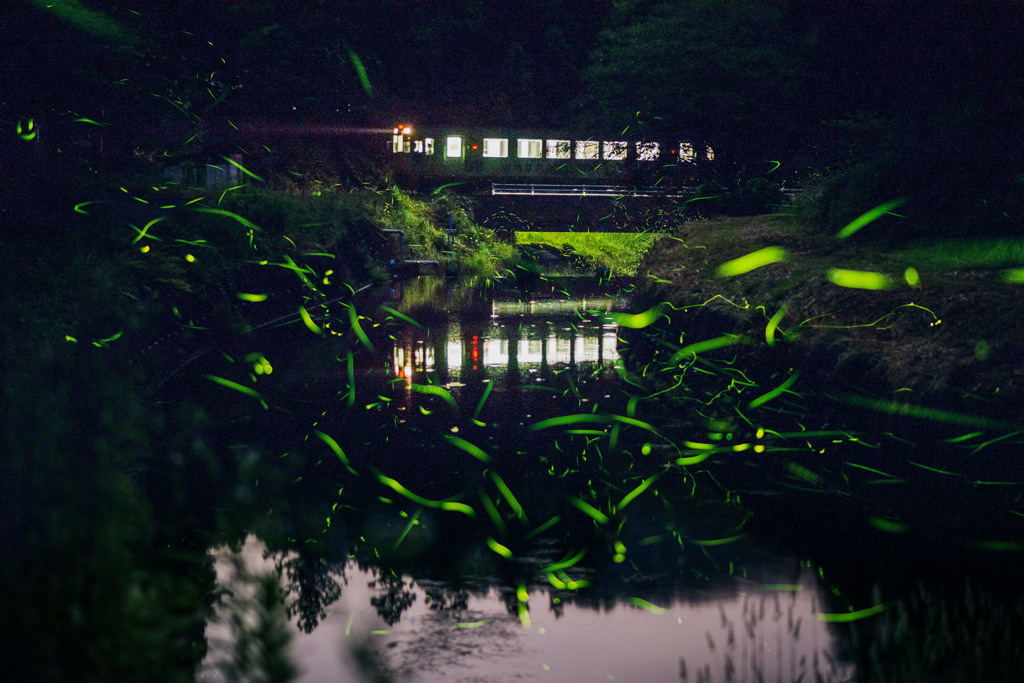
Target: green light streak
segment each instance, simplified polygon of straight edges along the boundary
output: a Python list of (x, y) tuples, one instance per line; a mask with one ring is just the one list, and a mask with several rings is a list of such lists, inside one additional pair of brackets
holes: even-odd
[(849, 288), (872, 290), (883, 290), (891, 288), (892, 284), (890, 279), (883, 274), (871, 271), (865, 271), (830, 268), (826, 275), (829, 281), (838, 286)]
[(543, 573), (551, 573), (563, 570), (573, 566), (579, 562), (586, 555), (586, 549), (582, 549), (572, 557), (555, 563), (540, 570)]
[(708, 547), (719, 546), (733, 543), (747, 537), (746, 533), (736, 535), (719, 539), (700, 540), (690, 539), (691, 543), (704, 547)]
[(888, 602), (865, 609), (848, 613), (818, 613), (814, 615), (816, 619), (824, 622), (833, 623), (846, 623), (855, 621), (869, 617), (879, 613), (890, 607), (894, 603)]
[(636, 329), (640, 329), (651, 325), (658, 319), (665, 304), (658, 304), (644, 312), (635, 314), (619, 313), (613, 313), (609, 316), (620, 326)]
[(337, 442), (330, 436), (318, 430), (314, 430), (314, 435), (324, 442), (335, 454), (341, 462), (345, 465), (348, 470), (354, 474), (356, 474), (355, 470), (351, 467), (349, 460)]
[(415, 392), (423, 394), (436, 396), (440, 398), (454, 410), (457, 410), (457, 403), (450, 393), (446, 388), (436, 385), (424, 385), (412, 383), (409, 388)]
[(906, 533), (909, 529), (908, 525), (891, 520), (874, 516), (869, 516), (869, 524), (875, 528), (883, 532), (893, 534), (901, 534)]
[(772, 316), (767, 325), (765, 330), (766, 342), (768, 346), (773, 347), (775, 343), (775, 333), (787, 310), (785, 305), (782, 305), (778, 311)]
[[(233, 219), (251, 230), (262, 231), (259, 227), (250, 221), (235, 213), (223, 209), (219, 209), (204, 207), (195, 207), (192, 211), (221, 215), (226, 216)], [(195, 201), (199, 201), (202, 199), (192, 200)]]
[(858, 231), (862, 228), (903, 204), (905, 200), (901, 198), (880, 205), (866, 212), (848, 224), (837, 233), (837, 239), (845, 239)]
[(641, 598), (635, 597), (630, 597), (629, 602), (633, 605), (657, 615), (662, 615), (669, 611), (665, 608), (661, 607)]
[(452, 445), (466, 452), (484, 463), (490, 463), (492, 459), (490, 455), (477, 446), (457, 436), (450, 434), (446, 434), (445, 439)]
[(522, 507), (509, 488), (496, 472), (490, 471), (488, 474), (512, 509), (519, 520), (525, 523), (529, 523), (525, 513)]
[(786, 392), (792, 384), (796, 381), (799, 376), (799, 371), (794, 371), (792, 375), (788, 378), (780, 385), (774, 389), (750, 401), (747, 406), (750, 409), (756, 408)]
[(260, 393), (253, 389), (224, 378), (208, 374), (203, 377), (213, 382), (260, 400), (265, 410), (268, 408), (267, 404), (264, 402)]
[(394, 309), (387, 306), (381, 305), (380, 309), (400, 319), (405, 321), (422, 330), (426, 330), (425, 326), (406, 315)]
[(488, 547), (497, 554), (506, 559), (511, 559), (513, 555), (512, 551), (492, 538), (488, 536), (485, 540)]
[(151, 220), (140, 230), (139, 230), (133, 226), (132, 227), (138, 231), (138, 235), (132, 240), (131, 244), (135, 244), (140, 241), (144, 237), (148, 237), (151, 239), (157, 239), (146, 234), (149, 228), (167, 218), (165, 215)]
[(310, 315), (305, 308), (300, 306), (298, 310), (300, 316), (303, 322), (310, 331), (317, 335), (323, 335), (323, 329), (318, 326), (312, 319)]
[(347, 304), (349, 321), (352, 328), (363, 345), (372, 353), (377, 353), (375, 348), (362, 328), (359, 322), (354, 306)]
[(241, 293), (237, 293), (237, 297), (242, 300), (246, 301), (255, 302), (262, 302), (267, 300), (268, 296), (267, 294)]
[(781, 262), (787, 260), (789, 255), (787, 251), (780, 247), (766, 247), (759, 250), (724, 263), (718, 266), (716, 270), (717, 275), (721, 277), (733, 277), (773, 263)]
[(483, 620), (474, 622), (459, 622), (454, 625), (454, 628), (464, 629), (477, 628), (481, 627), (486, 626), (493, 622), (494, 618), (488, 618)]
[(622, 499), (615, 508), (615, 512), (620, 511), (626, 507), (629, 503), (641, 494), (652, 484), (659, 478), (661, 473), (657, 473), (646, 479), (639, 485), (626, 495)]
[(606, 525), (609, 521), (609, 517), (588, 503), (579, 498), (571, 495), (568, 499), (571, 504), (595, 520), (598, 524)]

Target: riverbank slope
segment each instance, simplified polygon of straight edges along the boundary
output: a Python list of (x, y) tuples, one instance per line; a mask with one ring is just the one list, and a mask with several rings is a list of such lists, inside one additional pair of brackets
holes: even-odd
[[(1024, 388), (1024, 335), (1019, 286), (1009, 282), (1006, 268), (982, 267), (947, 255), (958, 245), (887, 249), (875, 244), (811, 233), (788, 217), (759, 216), (690, 222), (652, 247), (641, 263), (633, 309), (641, 312), (662, 303), (659, 325), (667, 328), (660, 338), (679, 342), (673, 347), (636, 332), (628, 336), (632, 364), (663, 361), (689, 345), (718, 339), (730, 354), (741, 348), (739, 364), (745, 371), (764, 377), (792, 369), (800, 374), (790, 389), (821, 392), (862, 408), (962, 424), (1019, 424)], [(933, 257), (940, 247), (947, 257)]]

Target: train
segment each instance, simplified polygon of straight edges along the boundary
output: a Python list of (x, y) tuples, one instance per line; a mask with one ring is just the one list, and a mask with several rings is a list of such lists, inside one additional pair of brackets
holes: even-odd
[(685, 183), (711, 175), (715, 164), (714, 149), (705, 143), (683, 139), (633, 139), (623, 136), (605, 138), (545, 130), (511, 130), (401, 124), (393, 127), (390, 144), (390, 168), (396, 177), (409, 181), (452, 181), (497, 180), (508, 182), (610, 182), (623, 185), (644, 186), (665, 181)]

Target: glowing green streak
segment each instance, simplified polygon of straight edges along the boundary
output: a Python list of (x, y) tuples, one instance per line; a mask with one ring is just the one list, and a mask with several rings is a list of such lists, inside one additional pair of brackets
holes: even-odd
[(705, 547), (717, 546), (729, 544), (745, 538), (748, 534), (745, 533), (719, 539), (703, 540), (695, 540), (691, 539), (691, 542), (697, 545)]
[(318, 430), (314, 430), (314, 434), (326, 444), (335, 454), (339, 459), (351, 472), (355, 473), (351, 466), (347, 457), (337, 442), (330, 436)]
[(874, 516), (870, 516), (869, 519), (869, 524), (879, 530), (887, 533), (896, 534), (902, 534), (907, 532), (909, 528), (907, 525), (890, 520)]
[(393, 554), (411, 530), (417, 523), (417, 521), (423, 509), (422, 507), (416, 509), (416, 511), (413, 516), (409, 519), (408, 523), (399, 537), (396, 541), (391, 550)]
[(654, 483), (660, 475), (660, 472), (646, 479), (639, 485), (624, 497), (615, 508), (616, 511), (620, 511), (628, 505), (633, 500), (642, 493)]
[[(227, 156), (222, 155), (221, 158), (228, 162), (228, 163), (242, 171), (242, 172), (258, 181), (262, 182), (264, 180), (262, 178), (246, 168), (243, 165)], [(223, 99), (223, 94), (220, 98)]]
[(901, 198), (880, 205), (866, 212), (852, 221), (837, 233), (837, 238), (844, 239), (855, 233), (859, 230), (887, 213), (903, 204), (905, 200)]
[(603, 513), (588, 503), (579, 498), (571, 495), (568, 499), (571, 504), (592, 518), (600, 524), (604, 525), (609, 522), (609, 518)]
[(586, 550), (582, 549), (577, 554), (570, 558), (558, 562), (541, 569), (541, 573), (551, 573), (563, 570), (575, 565), (584, 557)]
[(198, 212), (222, 215), (232, 218), (244, 226), (256, 231), (262, 231), (259, 227), (243, 217), (235, 213), (226, 210), (203, 207), (195, 207), (193, 210)]
[(509, 488), (496, 472), (490, 471), (488, 474), (505, 499), (509, 504), (516, 515), (522, 522), (527, 523), (529, 522), (522, 507)]
[(464, 451), (485, 463), (490, 463), (492, 459), (491, 456), (477, 446), (457, 436), (450, 434), (445, 435), (446, 440), (454, 446)]
[(368, 96), (372, 96), (372, 87), (365, 68), (359, 57), (351, 48), (346, 45), (345, 48), (359, 79), (361, 85)]
[(253, 302), (262, 302), (267, 300), (268, 296), (267, 294), (239, 293), (237, 293), (237, 297), (242, 300)]
[(359, 322), (354, 306), (350, 304), (347, 305), (348, 311), (348, 315), (352, 329), (354, 330), (357, 336), (366, 348), (373, 353), (376, 353), (375, 348), (363, 330)]
[(775, 345), (775, 333), (786, 312), (786, 306), (782, 305), (778, 311), (774, 314), (767, 324), (765, 333), (767, 345), (771, 347)]
[(235, 390), (241, 393), (251, 396), (260, 400), (264, 408), (267, 408), (267, 404), (264, 402), (260, 393), (253, 389), (224, 378), (208, 374), (204, 375), (204, 377), (209, 380), (231, 389)]
[(770, 264), (784, 261), (788, 259), (788, 252), (780, 247), (767, 247), (719, 265), (715, 272), (721, 277), (730, 277), (742, 274)]
[(485, 626), (491, 624), (494, 618), (488, 618), (483, 620), (474, 622), (459, 622), (454, 625), (454, 628), (466, 629), (469, 628), (477, 628)]
[(354, 405), (355, 397), (354, 361), (352, 352), (350, 350), (347, 354), (348, 393), (346, 401), (347, 405), (351, 407)]
[(879, 613), (883, 611), (894, 603), (885, 603), (861, 610), (848, 613), (821, 613), (815, 614), (815, 618), (821, 621), (833, 623), (846, 623), (859, 620)]
[(74, 211), (86, 215), (90, 215), (82, 208), (92, 204), (101, 203), (98, 201), (85, 201), (87, 202), (82, 202), (74, 206)]
[(884, 472), (867, 466), (852, 462), (846, 461), (847, 465), (861, 469), (886, 477), (894, 479), (896, 478), (892, 475)]
[(989, 540), (976, 542), (979, 548), (990, 551), (1003, 552), (1016, 552), (1022, 549), (1021, 543), (1014, 541)]
[(1000, 422), (986, 418), (911, 404), (902, 403), (852, 395), (844, 394), (835, 397), (840, 401), (851, 405), (873, 409), (878, 411), (896, 415), (901, 415), (950, 423), (981, 427), (1007, 427)]
[(138, 234), (135, 238), (131, 243), (133, 245), (140, 241), (143, 237), (147, 237), (146, 232), (147, 234), (148, 229), (157, 223), (158, 223), (168, 217), (162, 216), (149, 221), (140, 231), (139, 229)]
[(457, 403), (448, 390), (443, 387), (435, 385), (424, 385), (412, 383), (410, 389), (418, 393), (437, 396), (447, 403), (453, 410), (457, 409)]
[(468, 506), (464, 504), (455, 502), (451, 500), (435, 501), (424, 498), (412, 492), (395, 480), (377, 472), (376, 477), (378, 481), (387, 486), (396, 492), (414, 502), (430, 508), (462, 512), (471, 516), (475, 516), (475, 512)]
[(524, 536), (528, 540), (542, 533), (559, 522), (561, 518), (560, 515), (556, 515)]
[(390, 307), (381, 305), (380, 308), (396, 317), (409, 323), (422, 330), (426, 329), (423, 325), (410, 317)]
[(1011, 284), (1024, 284), (1024, 268), (1014, 268), (1005, 270), (1002, 274), (1001, 279), (1004, 283)]
[(300, 306), (299, 310), (299, 314), (306, 327), (315, 334), (319, 335), (323, 335), (323, 329), (316, 325), (305, 308)]
[(848, 288), (871, 290), (882, 290), (891, 288), (891, 280), (883, 274), (871, 271), (865, 271), (830, 268), (826, 275), (829, 281), (836, 285)]
[(610, 317), (620, 326), (636, 329), (644, 328), (654, 323), (660, 317), (663, 304), (658, 304), (644, 312), (635, 314), (617, 313), (613, 313)]
[(485, 541), (488, 547), (497, 554), (506, 559), (510, 559), (513, 555), (512, 551), (505, 546), (499, 543), (491, 537), (487, 537)]
[(635, 606), (655, 614), (661, 615), (667, 613), (667, 609), (656, 605), (644, 599), (636, 597), (630, 597), (629, 600), (631, 604)]
[(502, 534), (507, 534), (507, 527), (501, 517), (492, 501), (490, 499), (482, 489), (478, 489), (478, 494), (486, 512), (492, 521)]
[(493, 388), (493, 381), (488, 381), (484, 392), (474, 412), (473, 417), (474, 421), (477, 418), (481, 411)]
[(750, 409), (756, 408), (786, 392), (799, 376), (799, 371), (794, 371), (792, 375), (784, 381), (781, 385), (757, 398), (754, 399), (746, 406)]
[(733, 345), (747, 342), (747, 338), (739, 335), (726, 334), (722, 336), (712, 339), (694, 343), (686, 346), (677, 351), (668, 361), (668, 365), (676, 365), (686, 358), (708, 351), (726, 347)]
[(920, 277), (916, 269), (912, 267), (908, 267), (905, 271), (904, 276), (907, 283), (912, 287), (916, 287), (920, 285)]

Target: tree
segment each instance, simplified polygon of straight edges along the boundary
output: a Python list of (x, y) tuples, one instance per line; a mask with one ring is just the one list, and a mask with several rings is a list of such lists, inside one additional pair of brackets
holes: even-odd
[(735, 161), (760, 161), (763, 155), (788, 142), (798, 130), (799, 118), (793, 111), (802, 85), (801, 56), (798, 42), (783, 29), (784, 12), (780, 5), (749, 0), (727, 3), (704, 0), (685, 2), (638, 3), (614, 16), (624, 23), (603, 30), (585, 73), (586, 95), (581, 101), (581, 118), (594, 125), (620, 129), (628, 124), (653, 132), (688, 132), (713, 143), (718, 156), (725, 155)]

